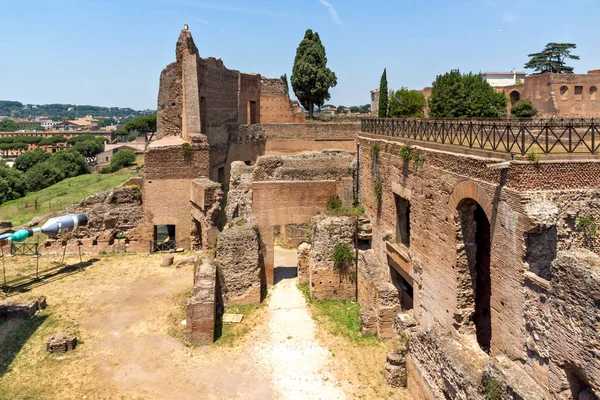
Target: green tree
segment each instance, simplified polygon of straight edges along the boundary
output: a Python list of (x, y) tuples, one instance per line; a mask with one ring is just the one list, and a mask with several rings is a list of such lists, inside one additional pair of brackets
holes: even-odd
[(421, 118), (424, 116), (424, 112), (427, 102), (425, 97), (422, 93), (402, 87), (400, 90), (394, 91), (390, 91), (389, 98), (389, 117), (394, 118)]
[(481, 74), (461, 74), (459, 70), (452, 70), (445, 74), (437, 76), (433, 84), (431, 96), (429, 100), (430, 114), (432, 118), (463, 118), (502, 117), (505, 113), (508, 100), (503, 93), (498, 93), (482, 78)]
[(54, 184), (60, 181), (64, 178), (62, 171), (58, 167), (47, 162), (43, 162), (34, 166), (25, 173), (26, 180), (28, 186), (28, 190), (32, 192), (41, 190)]
[(14, 167), (18, 170), (25, 172), (31, 168), (35, 165), (43, 162), (47, 160), (51, 157), (51, 153), (41, 150), (37, 149), (32, 151), (27, 151), (18, 156), (15, 161)]
[(115, 172), (123, 168), (131, 165), (135, 162), (136, 158), (135, 153), (131, 150), (125, 149), (117, 151), (117, 153), (112, 157), (110, 167), (111, 171)]
[(135, 118), (130, 121), (126, 123), (125, 128), (128, 132), (136, 130), (140, 132), (152, 132), (156, 131), (156, 114), (152, 114), (150, 115), (142, 116)]
[(388, 90), (387, 73), (385, 67), (383, 73), (381, 77), (379, 91), (379, 101), (378, 116), (381, 118), (387, 118), (388, 114)]
[(297, 49), (291, 77), (291, 83), (295, 94), (299, 101), (309, 113), (309, 118), (313, 118), (314, 106), (322, 106), (330, 97), (329, 89), (336, 86), (337, 82), (337, 78), (334, 72), (327, 68), (327, 61), (326, 52), (318, 33), (308, 29), (305, 33), (304, 39), (300, 43)]
[(8, 187), (8, 192), (4, 195), (5, 200), (11, 200), (19, 198), (23, 196), (27, 193), (27, 184), (24, 176), (22, 172), (18, 170), (6, 166), (4, 167), (0, 167), (0, 179), (7, 183)]
[(43, 164), (49, 164), (55, 166), (61, 173), (61, 179), (78, 176), (89, 172), (87, 161), (83, 155), (74, 149), (66, 149), (58, 152), (52, 155), (52, 157)]
[(289, 92), (289, 84), (287, 76), (287, 74), (283, 74), (280, 78), (284, 85), (287, 91)]
[(0, 131), (15, 131), (19, 129), (19, 125), (14, 121), (10, 119), (7, 118), (0, 121)]
[(529, 118), (533, 117), (537, 115), (537, 111), (536, 107), (532, 104), (530, 100), (519, 100), (513, 104), (511, 109), (511, 113), (514, 117), (523, 118)]
[(579, 60), (581, 57), (571, 54), (571, 50), (576, 49), (576, 44), (570, 43), (548, 43), (541, 52), (529, 54), (530, 60), (525, 64), (525, 68), (535, 70), (534, 74), (539, 74), (548, 72), (560, 74), (567, 73), (573, 73), (573, 67), (566, 65), (565, 61), (568, 59), (575, 60)]

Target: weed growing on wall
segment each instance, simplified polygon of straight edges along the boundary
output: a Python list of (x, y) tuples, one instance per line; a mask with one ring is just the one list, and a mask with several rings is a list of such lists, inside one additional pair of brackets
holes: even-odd
[(535, 164), (538, 164), (539, 162), (539, 156), (537, 152), (533, 149), (530, 149), (526, 154), (527, 159)]
[(581, 217), (577, 219), (576, 225), (576, 229), (581, 232), (587, 237), (592, 238), (596, 238), (598, 229), (597, 225), (592, 217)]
[(483, 385), (483, 395), (486, 400), (502, 400), (502, 389), (500, 383), (494, 379), (488, 378)]
[(192, 153), (192, 146), (188, 143), (183, 143), (182, 145), (182, 149), (185, 156), (186, 156)]
[(354, 258), (354, 252), (352, 248), (347, 244), (338, 244), (334, 247), (332, 256), (334, 263), (334, 269), (340, 270), (344, 269), (348, 267), (353, 264)]
[(377, 159), (379, 155), (380, 151), (380, 147), (376, 144), (371, 146), (370, 153), (372, 159)]
[(424, 158), (420, 153), (414, 152), (412, 156), (412, 159), (417, 167), (421, 167), (424, 163)]
[(336, 193), (335, 195), (330, 195), (327, 201), (326, 208), (328, 212), (333, 213), (338, 213), (342, 211), (343, 211), (343, 206), (342, 202), (340, 198)]
[(402, 147), (400, 150), (400, 156), (403, 160), (407, 162), (411, 160), (412, 152), (412, 146), (410, 142), (406, 142)]
[(377, 182), (373, 188), (373, 194), (379, 204), (381, 203), (382, 199), (382, 186), (381, 182)]

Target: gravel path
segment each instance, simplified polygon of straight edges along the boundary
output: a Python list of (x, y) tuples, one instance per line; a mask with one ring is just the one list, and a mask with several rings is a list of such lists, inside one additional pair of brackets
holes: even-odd
[(279, 391), (281, 399), (345, 399), (345, 395), (337, 381), (329, 370), (331, 366), (329, 350), (321, 346), (315, 337), (316, 327), (311, 317), (303, 296), (296, 286), (296, 250), (275, 249), (275, 286), (269, 301), (268, 308), (267, 324), (261, 328), (259, 339), (253, 345), (250, 351), (259, 364), (270, 371), (274, 386)]

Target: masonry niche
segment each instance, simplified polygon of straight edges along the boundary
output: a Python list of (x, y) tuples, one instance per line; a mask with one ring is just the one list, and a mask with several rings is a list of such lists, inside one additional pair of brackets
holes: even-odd
[(175, 225), (154, 225), (154, 240), (153, 244), (154, 246), (153, 251), (167, 251), (175, 249), (176, 247), (175, 237), (176, 227)]
[(401, 244), (407, 247), (411, 246), (410, 245), (410, 202), (406, 199), (396, 194), (394, 194), (395, 205), (396, 209), (396, 243)]
[(456, 326), (461, 333), (475, 333), (479, 345), (484, 351), (489, 352), (492, 335), (491, 314), (491, 308), (490, 304), (491, 296), (490, 260), (491, 252), (490, 223), (483, 209), (474, 199), (464, 199), (458, 204), (457, 239), (458, 243), (457, 250), (457, 313), (455, 314)]

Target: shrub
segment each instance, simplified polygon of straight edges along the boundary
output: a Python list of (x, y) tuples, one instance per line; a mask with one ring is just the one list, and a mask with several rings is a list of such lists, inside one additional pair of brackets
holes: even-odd
[(328, 212), (333, 213), (339, 212), (342, 211), (343, 206), (340, 197), (336, 194), (330, 196), (327, 201), (326, 207)]
[(576, 229), (581, 232), (586, 236), (591, 238), (595, 238), (597, 236), (597, 232), (598, 228), (593, 217), (581, 217), (577, 219), (576, 225)]
[(353, 257), (355, 256), (354, 252), (348, 244), (336, 244), (334, 247), (332, 256), (334, 264), (334, 269), (344, 269), (351, 265), (355, 258)]
[(27, 151), (23, 153), (16, 158), (14, 167), (18, 170), (25, 172), (35, 165), (39, 163), (43, 162), (47, 160), (51, 157), (51, 153), (41, 150), (37, 149), (32, 151)]
[(402, 147), (400, 150), (400, 157), (405, 161), (410, 161), (412, 154), (412, 147), (410, 142), (406, 142)]
[(112, 157), (110, 167), (112, 172), (116, 172), (122, 168), (130, 166), (135, 162), (136, 158), (135, 153), (131, 150), (125, 149), (120, 150), (118, 152)]
[(61, 171), (62, 176), (61, 180), (65, 178), (78, 176), (89, 172), (87, 161), (83, 155), (74, 149), (69, 149), (67, 150), (60, 151), (52, 155), (52, 157), (45, 162), (51, 164)]
[(188, 143), (183, 143), (182, 146), (183, 151), (184, 155), (188, 155), (192, 153), (192, 146)]
[(537, 152), (533, 149), (530, 149), (527, 153), (526, 155), (527, 159), (535, 164), (538, 164), (539, 162), (539, 156)]
[(421, 167), (424, 163), (424, 158), (420, 153), (416, 153), (416, 151), (412, 156), (412, 158), (414, 162), (417, 167)]
[(511, 109), (511, 113), (514, 117), (523, 118), (529, 118), (533, 117), (537, 115), (537, 111), (536, 107), (532, 104), (530, 100), (519, 100), (514, 103)]
[(382, 199), (382, 184), (379, 182), (377, 182), (374, 187), (373, 190), (373, 194), (375, 197), (378, 203), (381, 203)]
[(29, 191), (38, 191), (50, 186), (64, 179), (63, 172), (55, 165), (48, 162), (44, 162), (36, 165), (29, 169), (25, 175)]

